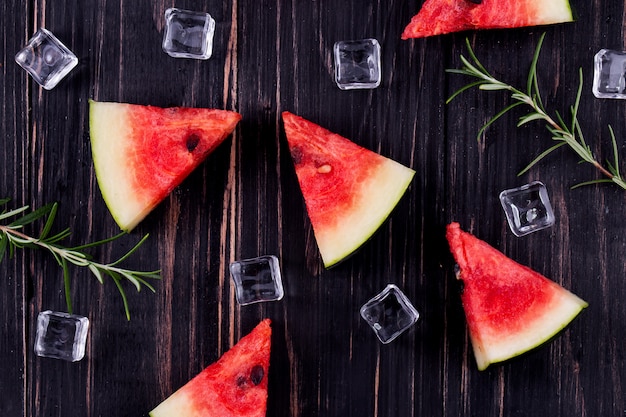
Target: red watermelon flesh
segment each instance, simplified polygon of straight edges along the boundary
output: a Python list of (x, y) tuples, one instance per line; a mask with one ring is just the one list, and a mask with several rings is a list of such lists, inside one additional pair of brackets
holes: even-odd
[(194, 170), (210, 153), (230, 135), (241, 118), (238, 113), (224, 110), (176, 107), (166, 108), (119, 103), (90, 101), (90, 132), (96, 176), (104, 199), (115, 220), (123, 230), (130, 231), (160, 202)]
[(353, 142), (289, 112), (283, 112), (283, 118), (286, 135), (295, 169), (318, 246), (325, 266), (330, 267), (343, 259), (360, 247), (379, 227), (388, 216), (406, 190), (415, 173), (412, 169), (357, 145)]
[(152, 417), (265, 417), (266, 413), (271, 340), (270, 319), (265, 319), (228, 351), (216, 362), (206, 368), (199, 374), (165, 400), (148, 414)]
[(466, 232), (462, 231), (458, 223), (451, 223), (447, 228), (446, 236), (455, 259), (460, 268), (459, 279), (463, 281), (462, 302), (477, 363), (480, 370), (486, 369), (489, 364), (504, 361), (534, 348), (549, 340), (574, 319), (588, 304), (559, 285), (527, 267), (520, 265), (483, 241)]
[(509, 28), (552, 24), (574, 21), (569, 0), (477, 0), (473, 2), (469, 0), (426, 0), (419, 12), (412, 19), (402, 34), (402, 39), (419, 38), (474, 29), (486, 29)]

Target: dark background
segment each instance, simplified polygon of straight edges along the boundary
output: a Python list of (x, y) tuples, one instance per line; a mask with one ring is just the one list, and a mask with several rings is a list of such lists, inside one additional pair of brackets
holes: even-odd
[[(110, 280), (101, 285), (87, 271), (72, 267), (74, 309), (91, 320), (85, 359), (75, 364), (36, 356), (33, 351), (36, 317), (41, 310), (65, 310), (61, 269), (47, 252), (23, 250), (0, 265), (0, 412), (5, 416), (142, 416), (223, 353), (266, 316), (274, 323), (267, 416), (618, 416), (624, 414), (626, 309), (624, 191), (610, 184), (570, 190), (575, 183), (600, 177), (568, 148), (561, 148), (520, 178), (516, 173), (553, 142), (541, 122), (515, 128), (521, 109), (497, 121), (478, 142), (475, 133), (494, 114), (511, 102), (507, 94), (469, 91), (446, 106), (445, 99), (469, 80), (444, 70), (459, 67), (467, 37), (485, 66), (498, 77), (522, 87), (540, 34), (547, 33), (539, 64), (540, 83), (547, 108), (565, 115), (574, 100), (581, 67), (585, 83), (580, 106), (580, 122), (599, 161), (611, 156), (607, 123), (615, 129), (621, 155), (625, 155), (624, 101), (595, 99), (592, 94), (593, 56), (600, 48), (623, 49), (624, 4), (616, 0), (572, 1), (578, 20), (574, 23), (545, 27), (463, 33), (402, 42), (399, 35), (422, 3), (416, 0), (360, 1), (195, 1), (97, 0), (15, 1), (0, 2), (0, 197), (12, 197), (11, 207), (59, 202), (57, 228), (71, 227), (70, 246), (108, 237), (119, 232), (100, 195), (93, 169), (88, 126), (88, 99), (168, 106), (212, 107), (236, 110), (244, 117), (234, 133), (127, 237), (92, 252), (98, 260), (111, 260), (149, 233), (148, 242), (123, 265), (132, 269), (162, 268), (163, 280), (156, 283), (156, 294), (127, 287), (132, 318), (126, 321), (120, 296)], [(280, 111), (291, 111), (416, 170), (416, 178), (390, 218), (356, 254), (330, 271), (323, 268), (285, 141)], [(589, 302), (591, 306), (551, 343), (505, 364), (478, 372), (471, 350), (451, 256), (444, 236), (445, 224), (459, 220), (461, 226), (518, 261), (546, 275)], [(164, 9), (173, 6), (210, 12), (216, 21), (214, 57), (207, 61), (172, 59), (161, 50)], [(14, 61), (14, 55), (41, 25), (49, 29), (79, 57), (79, 66), (51, 92), (41, 89)], [(368, 37), (382, 43), (383, 82), (376, 90), (340, 91), (333, 81), (333, 42)], [(280, 257), (286, 294), (282, 301), (242, 307), (236, 303), (228, 269), (230, 261), (271, 253)], [(545, 182), (557, 217), (554, 227), (519, 239), (510, 232), (498, 199), (499, 192), (534, 180)], [(391, 281), (401, 287), (422, 315), (417, 325), (390, 344), (382, 346), (358, 313), (359, 307)]]

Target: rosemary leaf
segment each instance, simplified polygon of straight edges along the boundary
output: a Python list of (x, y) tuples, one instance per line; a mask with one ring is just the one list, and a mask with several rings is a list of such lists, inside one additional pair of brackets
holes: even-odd
[(25, 206), (18, 209), (15, 209), (8, 212), (4, 212), (1, 214), (0, 215), (0, 220), (3, 220), (12, 217), (25, 211), (30, 207), (27, 206)]
[(29, 224), (42, 217), (47, 215), (52, 209), (53, 204), (48, 204), (16, 220), (9, 224), (9, 227), (21, 227), (25, 225)]
[(485, 130), (486, 130), (496, 121), (505, 114), (507, 113), (514, 108), (518, 106), (524, 104), (520, 102), (514, 102), (514, 103), (506, 107), (495, 115), (488, 121), (482, 126), (477, 135), (477, 138), (479, 141)]
[(98, 268), (95, 265), (91, 264), (87, 266), (96, 278), (101, 284), (104, 284), (104, 282), (102, 274)]
[(608, 125), (608, 127), (610, 134), (612, 144), (614, 161), (613, 165), (613, 169), (612, 171), (615, 175), (617, 177), (621, 177), (619, 169), (619, 161), (618, 148), (615, 135), (611, 125)]
[(505, 90), (508, 89), (508, 86), (502, 84), (488, 83), (482, 83), (479, 87), (480, 90), (491, 91), (501, 90)]
[(69, 314), (72, 314), (73, 310), (71, 299), (71, 294), (70, 277), (69, 270), (66, 259), (62, 259), (61, 264), (63, 272), (64, 288), (67, 307)]
[(471, 88), (478, 86), (484, 82), (481, 81), (475, 81), (477, 82), (470, 83), (462, 87), (458, 90), (446, 100), (446, 104), (450, 103), (456, 96)]
[(527, 123), (535, 120), (544, 119), (544, 115), (537, 113), (531, 113), (527, 115), (522, 117), (521, 117), (517, 124), (517, 128)]
[[(536, 71), (541, 48), (546, 34), (545, 35), (545, 31), (540, 37), (539, 41), (534, 53), (529, 72), (527, 80), (527, 96), (535, 96), (537, 102), (541, 103), (542, 101), (538, 84), (537, 72)], [(542, 110), (544, 110), (542, 105)]]
[(571, 189), (574, 189), (589, 185), (599, 184), (604, 183), (610, 183), (614, 182), (610, 179), (601, 178), (601, 179), (592, 180), (579, 183), (571, 187)]
[[(55, 218), (56, 216), (58, 205), (57, 203), (54, 203), (51, 208), (47, 219), (43, 229), (39, 237), (41, 239), (45, 239), (48, 235), (49, 234), (54, 223)], [(69, 229), (65, 229), (68, 230), (69, 232)]]
[(9, 240), (7, 236), (3, 234), (0, 234), (0, 261), (1, 263), (7, 251)]
[(522, 175), (532, 168), (534, 165), (540, 161), (549, 154), (555, 150), (567, 144), (567, 143), (563, 141), (551, 147), (544, 151), (539, 155), (524, 168), (523, 170), (518, 173), (518, 177)]
[(81, 251), (85, 249), (96, 247), (114, 241), (123, 236), (126, 235), (126, 232), (120, 232), (118, 234), (108, 238), (101, 240), (85, 244), (79, 246), (75, 246), (67, 249), (74, 251)]

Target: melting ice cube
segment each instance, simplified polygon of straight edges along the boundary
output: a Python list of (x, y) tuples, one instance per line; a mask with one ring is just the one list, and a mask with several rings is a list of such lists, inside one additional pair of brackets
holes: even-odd
[(163, 50), (172, 57), (181, 58), (188, 58), (205, 60), (210, 58), (212, 54), (214, 33), (215, 29), (215, 21), (208, 13), (185, 10), (174, 8), (168, 8), (165, 13), (165, 25), (164, 36), (162, 46)]
[(361, 307), (360, 312), (361, 316), (371, 327), (381, 342), (387, 344), (396, 338), (415, 323), (419, 317), (419, 313), (400, 289), (395, 284), (389, 284), (383, 291), (374, 297)]
[(555, 223), (555, 217), (548, 196), (547, 190), (544, 184), (538, 181), (516, 188), (502, 191), (500, 194), (500, 201), (505, 212), (510, 229), (517, 236), (523, 236), (530, 233), (550, 227)]
[(380, 45), (376, 39), (365, 39), (361, 40), (341, 41), (334, 43), (335, 75), (336, 82), (339, 88), (343, 90), (356, 89), (372, 89), (378, 87), (381, 82), (381, 68)]
[(37, 321), (37, 330), (35, 344), (35, 353), (39, 356), (61, 359), (74, 362), (80, 360), (84, 357), (89, 321), (86, 317), (48, 310), (39, 313)]
[(235, 285), (237, 301), (242, 305), (260, 302), (281, 300), (284, 294), (278, 258), (272, 254), (255, 258), (236, 261), (230, 264), (230, 270), (231, 276)]
[(28, 42), (26, 46), (16, 54), (15, 58), (16, 62), (30, 74), (32, 78), (46, 90), (50, 90), (56, 86), (78, 63), (77, 57), (60, 41), (48, 30), (40, 28)]
[(611, 98), (626, 99), (626, 52), (603, 49), (594, 56), (594, 77), (592, 90), (594, 95), (599, 98)]

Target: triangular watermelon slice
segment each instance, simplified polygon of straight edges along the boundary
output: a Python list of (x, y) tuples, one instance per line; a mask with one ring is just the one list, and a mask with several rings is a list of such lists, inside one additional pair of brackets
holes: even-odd
[(463, 281), (462, 303), (466, 316), (472, 345), (479, 370), (483, 370), (493, 363), (504, 361), (528, 351), (548, 341), (570, 323), (588, 304), (584, 301), (559, 285), (527, 267), (520, 265), (483, 241), (466, 232), (462, 231), (458, 223), (451, 223), (447, 228), (446, 236), (453, 255), (460, 268), (459, 279)]
[(104, 199), (114, 219), (123, 230), (130, 231), (201, 163), (224, 139), (230, 135), (241, 118), (237, 112), (221, 110), (177, 107), (167, 108), (108, 102), (98, 102), (90, 100), (90, 131), (92, 150), (97, 180)]
[(228, 351), (216, 362), (206, 368), (199, 374), (165, 400), (148, 414), (152, 417), (265, 417), (266, 413), (271, 340), (270, 319), (265, 319)]
[(380, 226), (389, 215), (405, 192), (414, 175), (415, 171), (385, 157), (357, 145), (349, 140), (289, 112), (283, 112), (284, 127), (296, 173), (323, 262), (327, 268), (337, 263), (358, 249)]
[(569, 0), (426, 0), (417, 15), (414, 16), (402, 34), (402, 39), (419, 38), (474, 29), (487, 29), (510, 28), (553, 24), (574, 21)]

